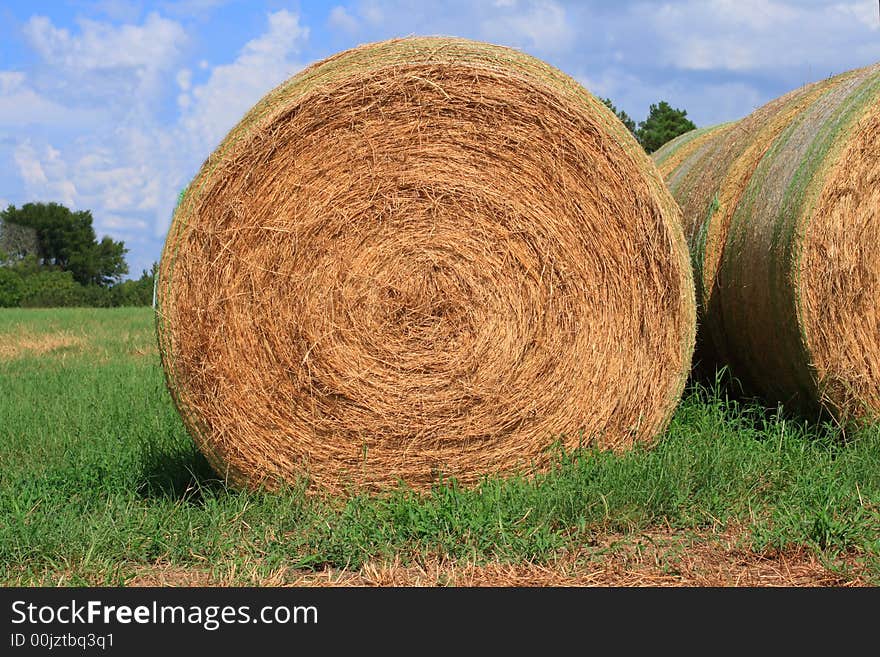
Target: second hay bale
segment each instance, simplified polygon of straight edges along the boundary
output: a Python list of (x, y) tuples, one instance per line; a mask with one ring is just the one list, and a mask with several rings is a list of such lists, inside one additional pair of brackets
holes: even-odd
[(700, 321), (697, 356), (711, 365), (727, 365), (745, 385), (773, 402), (781, 402), (810, 414), (828, 407), (839, 419), (876, 418), (880, 412), (880, 87), (880, 64), (807, 85), (767, 104), (743, 120), (681, 137), (657, 152), (654, 158), (683, 210), (684, 226), (694, 258)]

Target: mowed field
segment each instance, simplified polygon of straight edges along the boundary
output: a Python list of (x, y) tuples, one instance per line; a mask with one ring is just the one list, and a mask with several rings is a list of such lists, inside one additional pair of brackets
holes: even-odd
[(151, 309), (0, 310), (0, 582), (4, 585), (169, 585), (234, 584), (285, 585), (880, 585), (880, 426), (845, 433), (829, 422), (807, 422), (747, 401), (728, 399), (724, 386), (690, 388), (667, 433), (654, 449), (615, 455), (585, 448), (576, 453), (559, 453), (554, 470), (534, 478), (487, 479), (475, 490), (462, 490), (449, 481), (426, 496), (406, 491), (334, 499), (293, 488), (274, 493), (232, 491), (216, 478), (189, 438), (167, 393), (156, 347)]

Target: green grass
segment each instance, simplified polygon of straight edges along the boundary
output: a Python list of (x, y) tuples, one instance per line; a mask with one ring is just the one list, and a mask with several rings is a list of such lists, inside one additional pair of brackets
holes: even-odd
[[(325, 499), (292, 488), (276, 494), (235, 492), (217, 480), (188, 437), (167, 393), (154, 342), (150, 309), (0, 310), (0, 405), (0, 583), (122, 584), (138, 569), (159, 563), (252, 579), (284, 567), (358, 566), (368, 561), (398, 558), (405, 563), (437, 555), (476, 561), (551, 561), (563, 551), (585, 545), (606, 531), (632, 534), (659, 526), (701, 531), (720, 526), (745, 526), (754, 550), (804, 546), (815, 551), (834, 569), (858, 565), (867, 581), (880, 584), (880, 429), (872, 427), (845, 437), (832, 425), (800, 422), (745, 402), (726, 399), (722, 389), (691, 388), (658, 447), (617, 456), (588, 449), (559, 456), (555, 470), (537, 478), (488, 479), (475, 490), (459, 490), (452, 481), (423, 496), (404, 490), (379, 496)], [(51, 351), (9, 353), (9, 345), (61, 332), (80, 341)]]

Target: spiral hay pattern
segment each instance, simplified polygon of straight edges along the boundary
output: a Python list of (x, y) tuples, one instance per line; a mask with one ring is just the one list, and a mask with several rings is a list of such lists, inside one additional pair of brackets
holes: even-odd
[(313, 65), (274, 90), (252, 109), (205, 163), (176, 209), (160, 267), (157, 289), (160, 350), (170, 389), (189, 430), (217, 472), (238, 486), (270, 485), (303, 477), (329, 492), (406, 484), (422, 489), (444, 475), (469, 485), (488, 473), (530, 472), (547, 464), (553, 443), (620, 449), (656, 438), (677, 402), (690, 364), (695, 326), (693, 284), (677, 208), (650, 160), (611, 113), (574, 81), (540, 61), (506, 48), (448, 38), (411, 38), (359, 47)]
[(812, 415), (824, 407), (843, 420), (875, 418), (880, 410), (880, 171), (880, 64), (805, 86), (766, 105), (743, 120), (679, 138), (656, 153), (654, 157), (674, 196), (680, 202), (694, 262), (700, 321), (697, 356), (713, 364), (726, 364), (745, 385), (773, 402), (782, 402)]

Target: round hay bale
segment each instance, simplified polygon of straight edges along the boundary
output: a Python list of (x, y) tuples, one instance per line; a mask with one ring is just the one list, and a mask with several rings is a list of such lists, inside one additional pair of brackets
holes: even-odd
[(393, 486), (401, 482), (422, 489), (444, 475), (469, 485), (488, 473), (530, 472), (547, 464), (555, 442), (569, 449), (590, 444), (617, 450), (652, 441), (665, 426), (682, 392), (692, 353), (695, 325), (692, 273), (677, 208), (652, 163), (612, 113), (572, 79), (532, 57), (499, 46), (448, 38), (412, 38), (362, 46), (315, 64), (272, 91), (244, 117), (202, 167), (175, 210), (157, 278), (159, 344), (170, 390), (191, 434), (216, 471), (237, 486), (271, 485), (306, 477), (324, 491)]
[(873, 418), (880, 412), (880, 251), (877, 247), (880, 217), (880, 64), (807, 85), (767, 104), (739, 122), (684, 135), (657, 152), (654, 159), (680, 205), (694, 263), (700, 323), (696, 355), (712, 365), (726, 365), (750, 390), (809, 414), (826, 407), (842, 419)]

